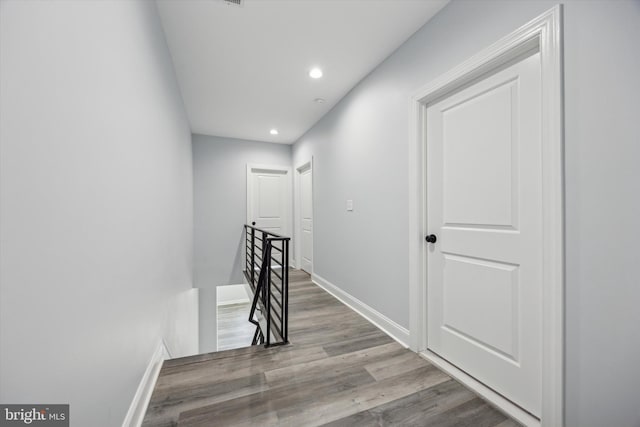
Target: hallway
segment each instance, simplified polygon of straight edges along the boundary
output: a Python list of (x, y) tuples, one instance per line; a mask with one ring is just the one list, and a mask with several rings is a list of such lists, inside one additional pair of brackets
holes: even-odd
[[(64, 406), (69, 425), (101, 427), (153, 425), (432, 425), (507, 426), (515, 422), (532, 427), (640, 427), (639, 273), (640, 247), (640, 78), (640, 0), (339, 0), (60, 0), (46, 1), (0, 0), (0, 424), (53, 403)], [(236, 335), (217, 334), (234, 316), (221, 309), (217, 293), (219, 288), (242, 285), (248, 257), (254, 265), (260, 250), (247, 253), (245, 225), (255, 222), (258, 228), (290, 238), (289, 264), (314, 274), (292, 273), (290, 316), (270, 316), (286, 327), (288, 347), (229, 348), (247, 344)], [(286, 314), (286, 297), (272, 306)]]
[(496, 426), (505, 427), (518, 425), (416, 354), (404, 348), (374, 326), (313, 283), (305, 272), (295, 270), (290, 275), (290, 346), (266, 348), (257, 346), (170, 360), (164, 362), (143, 426), (264, 426), (277, 425), (300, 426), (325, 425), (346, 426), (397, 425), (463, 426)]

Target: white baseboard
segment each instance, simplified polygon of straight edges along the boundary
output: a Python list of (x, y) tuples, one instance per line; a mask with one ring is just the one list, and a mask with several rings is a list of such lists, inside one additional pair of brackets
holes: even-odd
[(366, 319), (406, 348), (409, 342), (409, 331), (405, 328), (336, 286), (320, 276), (314, 273), (312, 276), (312, 281), (335, 297), (354, 311)]
[(230, 305), (248, 303), (252, 301), (247, 297), (247, 298), (238, 299), (232, 300), (228, 300), (217, 304), (217, 306), (225, 306)]
[(244, 284), (232, 284), (230, 285), (220, 285), (216, 287), (217, 292), (216, 301), (216, 306), (222, 306), (242, 303), (246, 303), (251, 301), (248, 294), (245, 290)]
[[(276, 263), (272, 263), (271, 266), (271, 270), (281, 270), (282, 268), (281, 266)], [(261, 270), (261, 266), (258, 266), (254, 267), (254, 270), (258, 272)], [(291, 268), (291, 263), (290, 266)]]
[(124, 427), (137, 427), (141, 426), (155, 386), (163, 361), (169, 358), (169, 353), (163, 340), (158, 346), (151, 359), (140, 382), (128, 411), (122, 425)]
[(474, 392), (484, 398), (495, 407), (520, 423), (527, 427), (540, 427), (540, 420), (536, 418), (509, 400), (477, 380), (467, 374), (436, 354), (427, 350), (418, 354)]

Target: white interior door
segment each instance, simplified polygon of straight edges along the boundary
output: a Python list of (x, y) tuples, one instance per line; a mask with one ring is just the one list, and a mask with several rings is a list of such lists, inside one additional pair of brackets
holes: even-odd
[(536, 416), (541, 414), (542, 230), (542, 172), (540, 55), (536, 53), (434, 103), (427, 106), (427, 232), (437, 235), (436, 243), (428, 243), (427, 260), (427, 348)]
[(277, 234), (289, 237), (291, 228), (290, 223), (291, 219), (291, 168), (257, 165), (247, 165), (247, 221), (249, 225), (255, 222), (255, 226), (264, 230)]
[(299, 178), (299, 187), (300, 213), (299, 218), (300, 242), (299, 240), (300, 248), (299, 254), (300, 256), (300, 268), (310, 274), (312, 273), (313, 236), (313, 221), (312, 172), (311, 162), (309, 164), (298, 170)]

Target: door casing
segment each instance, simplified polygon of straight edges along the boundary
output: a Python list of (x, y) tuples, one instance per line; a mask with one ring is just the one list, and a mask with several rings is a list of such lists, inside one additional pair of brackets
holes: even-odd
[[(314, 214), (313, 191), (313, 156), (308, 160), (303, 162), (295, 168), (294, 183), (294, 189), (295, 229), (294, 242), (295, 264), (296, 268), (301, 268), (302, 257), (301, 244), (301, 240), (302, 232), (300, 222), (301, 224), (301, 203), (302, 199), (301, 194), (301, 186), (300, 177), (301, 173), (309, 169), (311, 170), (312, 182), (312, 218), (315, 218)], [(313, 272), (313, 255), (312, 255), (311, 264), (311, 275)], [(312, 249), (312, 254), (313, 254), (313, 247)]]
[[(520, 422), (529, 426), (564, 426), (564, 179), (562, 28), (562, 6), (557, 5), (435, 80), (415, 92), (409, 101), (410, 120), (409, 141), (409, 215), (410, 348), (414, 350), (477, 392)], [(424, 238), (426, 231), (426, 105), (452, 93), (487, 74), (494, 72), (530, 51), (540, 52), (542, 87), (543, 246), (542, 356), (542, 412), (539, 420), (470, 376), (427, 350), (426, 244)]]

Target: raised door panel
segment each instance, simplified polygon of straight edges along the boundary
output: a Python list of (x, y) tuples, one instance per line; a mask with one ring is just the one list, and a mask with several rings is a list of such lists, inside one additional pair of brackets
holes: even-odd
[(513, 194), (517, 188), (517, 142), (516, 107), (518, 100), (516, 81), (511, 80), (478, 94), (463, 99), (459, 102), (442, 110), (443, 160), (443, 184), (447, 191), (443, 193), (444, 203), (444, 224), (507, 226), (514, 227), (517, 214), (517, 194)]
[(518, 285), (519, 267), (514, 265), (445, 254), (444, 273), (443, 328), (456, 335), (470, 344), (495, 353), (517, 363), (519, 348), (519, 304)]

